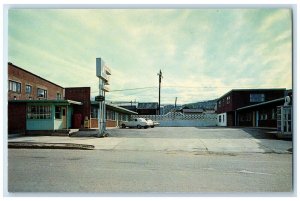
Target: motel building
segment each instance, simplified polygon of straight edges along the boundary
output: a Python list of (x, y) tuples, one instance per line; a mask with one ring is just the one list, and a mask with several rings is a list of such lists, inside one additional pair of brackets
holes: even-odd
[[(70, 129), (91, 128), (98, 128), (99, 110), (99, 104), (91, 100), (91, 93), (90, 87), (83, 87), (65, 88), (41, 77), (23, 69), (11, 63), (8, 63), (8, 135), (13, 134), (30, 135), (39, 134), (43, 135), (47, 134), (51, 135), (68, 134)], [(116, 127), (121, 120), (128, 120), (131, 114), (136, 114), (138, 113), (110, 104), (106, 104), (107, 127)], [(108, 81), (105, 85), (109, 85)]]
[(280, 135), (292, 135), (292, 90), (287, 90), (284, 88), (277, 88), (275, 89), (234, 89), (221, 96), (217, 101), (218, 126), (226, 126), (231, 127), (235, 126), (268, 128), (273, 129)]

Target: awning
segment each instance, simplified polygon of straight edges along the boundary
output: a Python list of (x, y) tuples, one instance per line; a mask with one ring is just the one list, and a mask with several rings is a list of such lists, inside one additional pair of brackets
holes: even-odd
[(51, 104), (68, 105), (72, 105), (70, 104), (77, 105), (84, 105), (80, 102), (71, 100), (10, 100), (7, 102), (12, 103), (24, 103), (41, 104)]

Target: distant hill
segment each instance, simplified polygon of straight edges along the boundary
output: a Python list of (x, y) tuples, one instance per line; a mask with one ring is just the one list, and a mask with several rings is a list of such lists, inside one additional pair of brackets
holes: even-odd
[(182, 105), (183, 108), (194, 109), (199, 109), (210, 110), (214, 110), (216, 106), (217, 102), (217, 100), (208, 100), (210, 101), (205, 101), (193, 103), (186, 104)]
[[(193, 103), (186, 104), (182, 105), (177, 105), (176, 109), (179, 110), (184, 109), (182, 108), (191, 109), (197, 109), (210, 110), (214, 110), (217, 102), (217, 100), (207, 100), (209, 101), (204, 101)], [(174, 109), (174, 105), (170, 105), (172, 104), (168, 105), (164, 105), (164, 114), (166, 114)]]

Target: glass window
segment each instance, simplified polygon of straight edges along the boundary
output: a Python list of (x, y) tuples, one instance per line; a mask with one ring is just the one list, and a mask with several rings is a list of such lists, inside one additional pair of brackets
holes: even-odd
[(61, 94), (59, 93), (57, 93), (56, 98), (57, 96), (57, 100), (61, 100), (62, 98)]
[(14, 81), (9, 80), (9, 91), (18, 92), (16, 93), (21, 93), (21, 83)]
[(250, 94), (250, 102), (264, 102), (265, 100), (265, 94)]
[(32, 105), (27, 107), (27, 118), (30, 119), (50, 119), (51, 117), (51, 107), (49, 106), (44, 106)]
[(26, 85), (26, 94), (31, 94), (32, 92), (32, 86), (30, 85)]
[(226, 99), (227, 102), (225, 103), (230, 104), (230, 97), (229, 95)]
[(59, 106), (55, 106), (55, 119), (61, 119), (62, 118), (61, 111), (61, 107)]
[(39, 88), (37, 90), (37, 96), (40, 98), (47, 98), (47, 90), (46, 90)]

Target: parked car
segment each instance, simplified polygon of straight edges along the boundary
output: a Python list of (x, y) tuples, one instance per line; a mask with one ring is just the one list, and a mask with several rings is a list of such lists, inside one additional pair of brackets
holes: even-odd
[(136, 128), (141, 129), (142, 127), (146, 129), (147, 128), (149, 127), (149, 123), (143, 118), (136, 118), (130, 121), (122, 121), (120, 125), (121, 125), (121, 128), (125, 128), (127, 127), (132, 128)]
[(148, 122), (148, 124), (151, 128), (155, 128), (153, 127), (155, 126), (153, 121), (151, 119), (147, 118), (144, 119)]
[(159, 126), (161, 124), (157, 121), (153, 121), (154, 126)]

